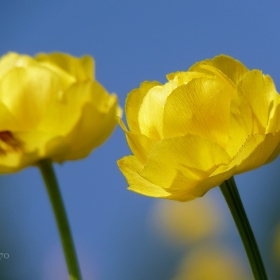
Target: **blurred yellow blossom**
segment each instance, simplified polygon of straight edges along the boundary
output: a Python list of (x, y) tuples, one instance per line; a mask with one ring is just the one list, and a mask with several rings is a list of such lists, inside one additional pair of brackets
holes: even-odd
[(153, 217), (153, 224), (155, 224), (159, 232), (164, 236), (169, 238), (177, 243), (184, 244), (188, 244), (196, 242), (201, 242), (212, 237), (217, 237), (224, 231), (224, 218), (215, 203), (215, 201), (207, 196), (202, 198), (201, 200), (196, 200), (183, 204), (172, 201), (160, 201), (157, 203)]
[(125, 108), (128, 130), (120, 119), (120, 124), (126, 134), (128, 143), (134, 155), (125, 157), (117, 162), (128, 182), (130, 190), (144, 195), (183, 201), (191, 200), (204, 195), (208, 190), (220, 184), (234, 175), (254, 169), (275, 159), (279, 153), (280, 127), (280, 98), (270, 77), (262, 74), (260, 70), (248, 70), (244, 65), (230, 57), (224, 55), (220, 55), (211, 60), (210, 59), (197, 63), (186, 72), (178, 72), (167, 75), (168, 81), (164, 86), (157, 82), (143, 82), (139, 88), (134, 90), (128, 95)]
[(278, 266), (280, 265), (280, 223), (276, 228), (274, 234), (273, 252), (274, 257), (276, 262), (277, 262)]
[(208, 247), (203, 247), (192, 252), (186, 256), (180, 265), (178, 270), (176, 274), (172, 280), (238, 280), (249, 280), (254, 278), (250, 275), (246, 268), (243, 264), (231, 250), (222, 249), (216, 246)]
[(60, 162), (67, 160), (75, 160), (87, 156), (93, 149), (102, 144), (114, 129), (116, 122), (116, 116), (120, 116), (121, 110), (118, 106), (116, 95), (109, 95), (105, 89), (94, 79), (94, 61), (89, 55), (81, 58), (76, 58), (66, 54), (56, 53), (48, 54), (39, 54), (33, 58), (26, 55), (20, 55), (16, 53), (9, 53), (0, 59), (0, 112), (1, 116), (0, 127), (0, 173), (14, 172), (45, 158)]

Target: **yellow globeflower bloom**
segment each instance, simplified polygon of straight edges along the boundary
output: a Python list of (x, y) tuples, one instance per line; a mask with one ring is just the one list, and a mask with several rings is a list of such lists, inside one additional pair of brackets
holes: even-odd
[(49, 54), (39, 54), (33, 58), (26, 55), (20, 55), (16, 53), (9, 53), (0, 59), (0, 112), (1, 116), (0, 125), (0, 173), (5, 173), (17, 171), (29, 165), (36, 164), (39, 160), (47, 158), (57, 162), (80, 159), (88, 155), (93, 149), (102, 144), (114, 129), (116, 122), (116, 115), (120, 115), (120, 109), (118, 105), (116, 95), (109, 95), (105, 89), (94, 79), (94, 61), (89, 55), (81, 58), (76, 58), (66, 54), (57, 53)]
[(129, 131), (120, 119), (120, 123), (126, 134), (127, 140), (134, 156), (127, 156), (118, 161), (118, 165), (128, 181), (130, 190), (148, 196), (165, 198), (182, 201), (190, 200), (203, 195), (210, 189), (220, 184), (234, 175), (254, 169), (273, 160), (279, 154), (280, 126), (280, 98), (270, 77), (262, 74), (260, 70), (248, 70), (244, 65), (230, 57), (222, 55), (211, 60), (207, 60), (197, 63), (186, 72), (178, 72), (167, 75), (168, 81), (164, 86), (157, 82), (143, 82), (139, 88), (132, 91), (128, 96), (126, 103), (126, 115)]

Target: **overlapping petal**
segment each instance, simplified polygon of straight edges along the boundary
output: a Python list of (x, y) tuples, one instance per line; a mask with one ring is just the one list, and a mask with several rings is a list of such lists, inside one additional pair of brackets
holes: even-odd
[[(164, 188), (177, 190), (184, 189), (187, 191), (196, 185), (197, 182), (202, 180), (209, 176), (215, 170), (217, 166), (229, 163), (230, 158), (224, 149), (217, 144), (213, 142), (195, 135), (189, 134), (181, 137), (168, 138), (156, 143), (149, 156), (142, 173), (143, 177), (155, 184)], [(179, 180), (179, 178), (184, 178), (184, 180)]]
[[(230, 119), (229, 109), (231, 100), (236, 92), (233, 89), (222, 81), (215, 79), (207, 79), (201, 78), (199, 79), (195, 79), (188, 83), (188, 84), (177, 87), (168, 97), (164, 110), (163, 129), (163, 133), (165, 137), (173, 137), (177, 135), (184, 135), (187, 133), (195, 134), (225, 146), (228, 138)], [(206, 113), (207, 118), (204, 117)]]
[(54, 73), (47, 70), (41, 67), (34, 67), (32, 66), (26, 69), (19, 67), (14, 68), (7, 73), (0, 82), (0, 101), (5, 105), (18, 121), (20, 123), (21, 129), (33, 129), (38, 123), (49, 107), (49, 106), (59, 93), (66, 88), (64, 80)]
[(129, 185), (128, 189), (143, 195), (155, 197), (171, 199), (178, 200), (190, 200), (196, 197), (183, 191), (174, 192), (170, 192), (150, 182), (141, 176), (141, 172), (143, 167), (137, 159), (133, 156), (128, 156), (119, 160), (118, 163), (119, 167), (128, 181)]
[(40, 64), (54, 71), (59, 71), (59, 72), (63, 71), (67, 74), (71, 75), (73, 77), (78, 81), (85, 81), (94, 79), (94, 63), (93, 59), (89, 56), (83, 56), (82, 58), (78, 58), (71, 56), (67, 54), (58, 53), (46, 54), (41, 53), (35, 57), (36, 61), (40, 62)]
[(147, 158), (154, 145), (156, 142), (146, 136), (142, 134), (133, 133), (128, 131), (121, 119), (119, 119), (119, 123), (121, 127), (126, 134), (126, 138), (129, 146), (131, 150), (138, 160), (144, 165), (147, 160)]
[(131, 163), (127, 166), (119, 163), (121, 171), (126, 175), (127, 173), (127, 169), (133, 166), (138, 166), (137, 170), (132, 167), (134, 172), (130, 171), (130, 174), (134, 174), (133, 185), (133, 190), (137, 188), (137, 183), (144, 184), (140, 182), (146, 181), (158, 187), (160, 187), (170, 194), (167, 198), (172, 199), (176, 196), (178, 200), (184, 200), (186, 197), (193, 198), (192, 189), (196, 186), (198, 182), (205, 180), (209, 175), (215, 171), (216, 167), (222, 164), (227, 164), (230, 160), (230, 158), (224, 149), (217, 144), (195, 135), (187, 135), (185, 136), (165, 139), (156, 143), (151, 152), (145, 165), (141, 164), (134, 156), (133, 164)]
[(12, 52), (11, 52), (1, 57), (0, 62), (0, 79), (2, 79), (4, 75), (14, 68), (26, 68), (30, 66), (36, 66), (37, 64), (35, 60), (30, 57), (26, 55), (20, 55), (16, 53)]
[[(116, 95), (109, 95), (103, 87), (96, 82), (92, 83), (90, 92), (91, 98), (85, 104), (82, 108), (81, 116), (76, 124), (70, 133), (64, 138), (67, 143), (71, 143), (71, 149), (69, 154), (65, 154), (61, 159), (57, 158), (55, 159), (58, 161), (82, 158), (88, 155), (90, 151), (104, 143), (109, 136), (112, 132), (117, 122), (117, 117), (121, 117), (122, 111), (119, 107), (117, 97)], [(103, 94), (102, 98), (103, 102), (97, 105), (93, 97), (98, 90)], [(92, 119), (94, 121), (92, 124)]]
[(143, 134), (152, 139), (157, 140), (163, 138), (163, 121), (164, 109), (166, 101), (170, 93), (176, 88), (178, 84), (175, 80), (169, 82), (162, 86), (155, 86), (149, 90), (149, 91), (144, 97), (141, 104), (138, 115), (138, 121), (141, 134)]
[(223, 55), (219, 55), (221, 56), (217, 56), (212, 59), (208, 59), (197, 63), (192, 66), (189, 70), (190, 71), (199, 71), (197, 72), (205, 71), (205, 65), (211, 65), (222, 73), (227, 77), (236, 85), (240, 79), (245, 73), (249, 71), (242, 63), (237, 60), (236, 60), (229, 56)]
[(161, 85), (159, 82), (143, 82), (140, 87), (141, 88), (133, 90), (129, 95), (128, 93), (128, 95), (125, 108), (127, 117), (127, 122), (129, 129), (134, 131), (137, 133), (141, 133), (139, 123), (138, 117), (140, 109), (142, 105), (142, 102), (148, 91), (153, 87)]

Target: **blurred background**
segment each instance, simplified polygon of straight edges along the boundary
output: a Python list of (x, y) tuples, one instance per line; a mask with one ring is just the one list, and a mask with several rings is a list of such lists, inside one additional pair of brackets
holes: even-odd
[[(260, 69), (274, 79), (277, 89), (280, 90), (280, 1), (275, 1), (219, 1), (189, 1), (183, 0), (149, 1), (39, 0), (1, 0), (0, 5), (0, 55), (11, 51), (32, 55), (41, 52), (65, 52), (75, 56), (92, 55), (96, 63), (96, 78), (107, 90), (118, 94), (120, 103), (123, 108), (127, 94), (145, 80), (157, 80), (164, 83), (166, 74), (180, 70), (186, 70), (195, 62), (224, 53), (242, 61), (247, 67)], [(202, 198), (188, 204), (169, 202), (141, 196), (126, 190), (127, 183), (115, 164), (118, 159), (130, 153), (122, 131), (118, 126), (111, 138), (86, 159), (55, 166), (80, 262), (85, 280), (132, 280), (209, 279), (212, 272), (213, 280), (224, 279), (253, 279), (242, 244), (227, 207), (218, 188), (211, 190)], [(9, 253), (9, 258), (0, 260), (0, 279), (38, 280), (67, 279), (66, 267), (52, 210), (39, 170), (31, 166), (18, 174), (0, 176), (0, 253)], [(242, 199), (263, 256), (269, 279), (280, 279), (280, 158), (272, 163), (257, 170), (236, 177)], [(197, 274), (208, 270), (208, 278)], [(233, 277), (237, 271), (241, 273)]]

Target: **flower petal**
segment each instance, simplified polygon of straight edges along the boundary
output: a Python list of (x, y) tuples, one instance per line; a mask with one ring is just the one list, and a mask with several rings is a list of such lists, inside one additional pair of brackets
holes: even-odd
[(146, 81), (141, 84), (140, 88), (136, 89), (135, 89), (129, 93), (126, 102), (125, 110), (126, 112), (127, 124), (130, 130), (131, 131), (135, 133), (141, 133), (140, 130), (138, 119), (139, 111), (143, 100), (148, 91), (152, 88), (156, 86), (161, 85), (159, 82), (148, 82)]
[(127, 179), (127, 180), (129, 184), (129, 189), (134, 191), (148, 196), (163, 197), (169, 196), (170, 194), (162, 188), (155, 185), (149, 182), (143, 178), (140, 174), (143, 168), (143, 165), (133, 156), (126, 156), (118, 161), (118, 165), (120, 169)]
[(3, 131), (12, 131), (19, 130), (19, 125), (17, 120), (15, 117), (8, 109), (3, 103), (0, 103), (0, 132)]
[(26, 55), (20, 55), (16, 53), (12, 52), (11, 52), (1, 57), (0, 62), (0, 79), (2, 79), (4, 75), (10, 71), (12, 69), (16, 67), (21, 67), (25, 68), (29, 66), (35, 66), (36, 64), (36, 62), (30, 57)]
[(206, 178), (216, 170), (217, 166), (229, 163), (230, 159), (225, 150), (215, 143), (195, 135), (187, 135), (185, 136), (165, 139), (155, 144), (141, 175), (150, 182), (164, 188), (170, 192), (183, 191), (186, 193), (190, 193), (197, 183)]
[(276, 132), (278, 133), (272, 134), (272, 133), (265, 135), (258, 134), (249, 136), (247, 140), (244, 144), (240, 150), (237, 155), (229, 165), (227, 168), (227, 170), (234, 168), (236, 174), (242, 173), (257, 168), (262, 165), (265, 164), (278, 145), (280, 140), (280, 132)]
[(156, 142), (152, 140), (146, 136), (142, 134), (136, 134), (128, 131), (125, 126), (122, 120), (120, 119), (119, 118), (119, 123), (124, 132), (125, 132), (127, 141), (130, 148), (132, 152), (137, 158), (143, 166), (146, 162), (149, 154), (155, 143)]
[[(79, 119), (69, 134), (65, 136), (65, 142), (68, 143), (71, 148), (69, 153), (65, 154), (61, 157), (59, 156), (54, 158), (55, 161), (70, 160), (82, 158), (86, 156), (95, 148), (102, 144), (109, 136), (113, 131), (117, 122), (117, 116), (121, 117), (121, 110), (118, 106), (117, 95), (109, 95), (105, 89), (96, 81), (91, 83), (87, 90), (87, 98), (81, 108)], [(65, 114), (70, 114), (71, 110)], [(77, 95), (76, 89), (75, 91)]]
[(15, 117), (20, 125), (22, 130), (34, 129), (44, 114), (48, 110), (48, 106), (61, 90), (63, 90), (66, 86), (61, 78), (52, 72), (40, 67), (30, 67), (26, 68), (15, 68), (7, 73), (0, 82), (0, 97), (1, 101)]
[(177, 72), (171, 73), (167, 75), (166, 76), (169, 81), (175, 79), (177, 80), (178, 85), (186, 84), (190, 82), (191, 80), (199, 78), (213, 78), (213, 73), (208, 75), (204, 73), (196, 72), (187, 71), (189, 72), (182, 72), (181, 71)]
[(80, 58), (73, 57), (67, 54), (57, 53), (53, 53), (49, 54), (40, 53), (34, 58), (41, 64), (48, 68), (52, 69), (57, 68), (64, 70), (64, 72), (69, 74), (76, 78), (77, 81), (81, 81), (92, 80), (94, 77), (94, 62), (91, 56), (84, 56)]
[(118, 165), (121, 171), (126, 178), (129, 185), (128, 189), (137, 193), (148, 196), (155, 197), (170, 199), (179, 200), (191, 200), (195, 198), (194, 196), (184, 193), (185, 192), (170, 193), (162, 188), (148, 181), (140, 175), (143, 167), (137, 159), (133, 156), (126, 156), (118, 161)]
[(139, 126), (141, 133), (152, 139), (156, 140), (160, 140), (163, 136), (162, 125), (163, 127), (163, 119), (164, 107), (167, 99), (169, 95), (178, 85), (176, 80), (172, 80), (162, 86), (155, 86), (149, 90), (143, 99), (139, 112), (138, 118)]
[(265, 92), (267, 97), (268, 105), (269, 103), (268, 116), (268, 121), (266, 129), (266, 133), (272, 133), (276, 132), (280, 130), (280, 96), (278, 92), (277, 92), (273, 81), (270, 76), (266, 75), (262, 78), (264, 78), (265, 86)]
[(262, 165), (267, 163), (271, 161), (270, 158), (279, 144), (280, 138), (280, 131), (275, 134), (271, 134), (265, 135), (258, 134), (249, 136), (247, 140), (242, 147), (234, 159), (228, 164), (219, 166), (211, 175), (208, 179), (201, 183), (193, 190), (192, 194), (197, 196), (201, 196), (207, 192), (210, 187), (218, 186), (224, 181), (230, 178), (231, 176), (255, 169)]
[(279, 105), (276, 106), (275, 102), (279, 103), (279, 96), (275, 89), (272, 81), (269, 76), (265, 76), (258, 70), (254, 70), (245, 74), (238, 84), (238, 88), (237, 95), (233, 98), (230, 109), (231, 113), (229, 140), (227, 146), (227, 150), (231, 157), (235, 155), (249, 135), (260, 134), (265, 134), (278, 131), (280, 127), (280, 125), (277, 121), (279, 118)]
[(221, 146), (225, 146), (228, 138), (229, 123), (230, 119), (229, 109), (231, 100), (235, 93), (231, 86), (229, 86), (223, 82), (214, 78), (210, 79), (205, 79), (204, 78), (191, 80), (188, 84), (180, 86), (177, 88), (168, 96), (164, 110), (163, 125), (163, 133), (165, 137), (173, 137), (183, 135), (187, 133), (195, 134), (220, 144)]
[(236, 85), (240, 79), (245, 73), (249, 71), (242, 63), (237, 60), (236, 60), (231, 57), (224, 55), (219, 55), (210, 60), (210, 59), (205, 60), (201, 62), (199, 62), (193, 65), (189, 70), (190, 71), (195, 71), (204, 72), (206, 71), (202, 69), (204, 65), (209, 65), (213, 66), (218, 69), (226, 76)]
[[(93, 86), (91, 82), (85, 82), (81, 83), (76, 83), (64, 92), (62, 92), (55, 97), (49, 105), (46, 111), (37, 127), (38, 131), (47, 131), (59, 134), (60, 135), (67, 135), (74, 127), (77, 123), (79, 119), (82, 115), (82, 108), (87, 102), (91, 102), (91, 98), (90, 98)], [(96, 102), (100, 102), (97, 94)]]
[(15, 132), (11, 134), (13, 141), (12, 145), (8, 142), (6, 143), (0, 140), (0, 174), (6, 173), (15, 172), (23, 168), (36, 163), (40, 159), (47, 157), (51, 158), (53, 154), (64, 152), (65, 154), (68, 147), (63, 138), (57, 136), (46, 132), (34, 131), (30, 131), (26, 132)]

